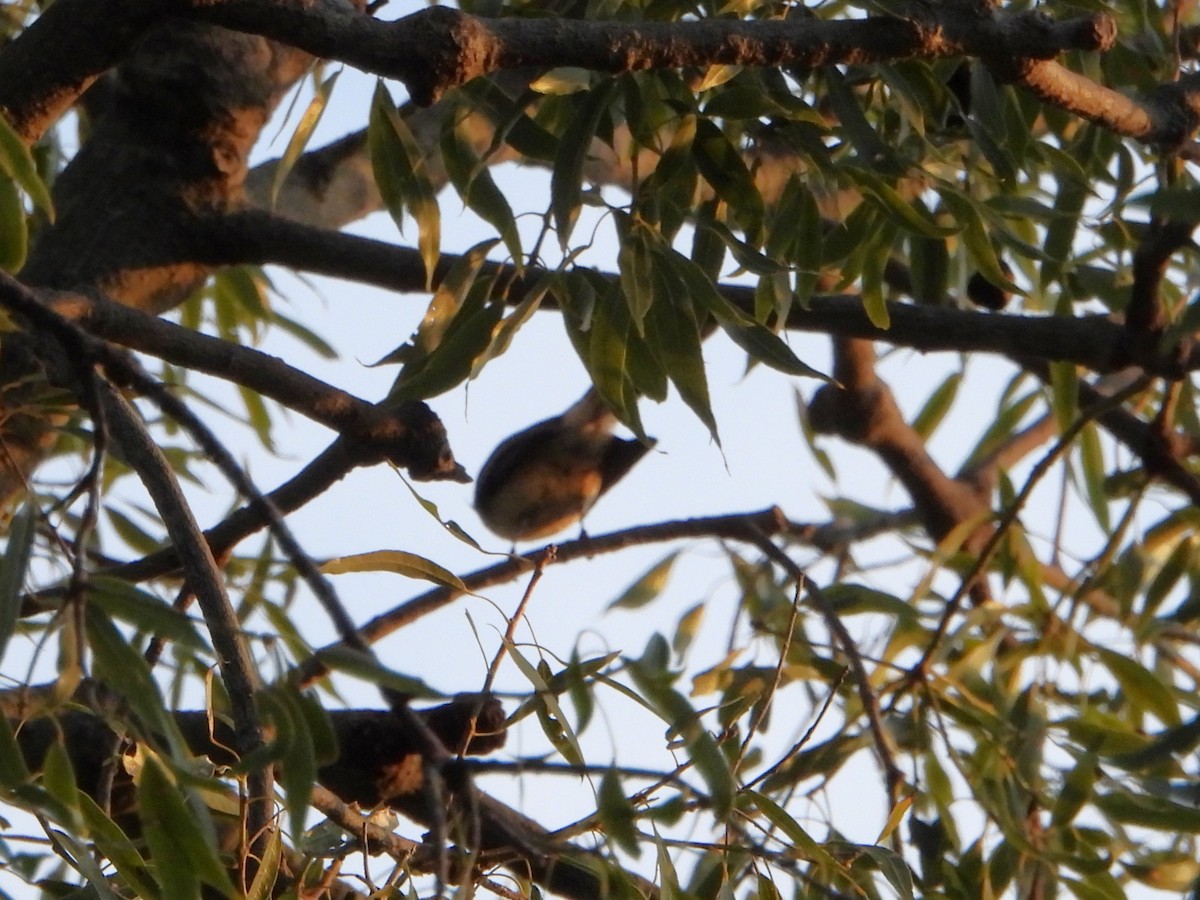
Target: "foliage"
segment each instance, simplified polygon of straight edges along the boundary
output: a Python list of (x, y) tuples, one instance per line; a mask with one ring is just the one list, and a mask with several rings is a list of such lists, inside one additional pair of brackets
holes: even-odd
[[(0, 729), (0, 791), (7, 806), (34, 815), (49, 844), (8, 833), (0, 848), (8, 873), (56, 897), (314, 896), (348, 875), (366, 844), (392, 855), (370, 866), (378, 896), (463, 890), (706, 897), (1125, 897), (1138, 886), (1200, 893), (1195, 750), (1200, 743), (1196, 453), (1200, 438), (1193, 393), (1197, 206), (1192, 144), (1134, 130), (1039, 87), (1040, 65), (1080, 74), (1067, 95), (1105, 86), (1143, 112), (1195, 88), (1168, 89), (1197, 41), (1167, 10), (1115, 0), (1102, 8), (1045, 7), (1049, 16), (1111, 16), (1118, 37), (1101, 53), (1064, 43), (1058, 62), (931, 50), (806, 66), (611, 64), (612, 73), (572, 65), (571, 44), (449, 89), (428, 109), (395, 104), (396, 86), (381, 79), (368, 99), (308, 60), (313, 98), (278, 164), (259, 168), (262, 245), (232, 237), (242, 186), (195, 218), (226, 237), (65, 284), (37, 275), (74, 219), (72, 169), (68, 131), (107, 128), (102, 96), (33, 138), (0, 116), (0, 264), (63, 320), (43, 319), (5, 286), (5, 360), (33, 352), (45, 371), (4, 370), (10, 384), (37, 394), (5, 395), (5, 422), (35, 415), (54, 428), (55, 454), (11, 516), (0, 574), (0, 641), (11, 681)], [(368, 547), (319, 567), (292, 548), (280, 517), (236, 512), (209, 533), (237, 628), (229, 634), (195, 570), (162, 555), (184, 527), (130, 486), (151, 480), (104, 385), (130, 392), (191, 504), (218, 476), (232, 480), (234, 502), (254, 499), (196, 422), (238, 420), (255, 436), (259, 460), (287, 448), (326, 481), (297, 501), (271, 496), (288, 513), (314, 499), (353, 466), (410, 460), (377, 452), (330, 474), (314, 451), (297, 446), (278, 403), (340, 431), (338, 447), (360, 446), (368, 409), (381, 420), (488, 378), (529, 321), (556, 316), (600, 397), (636, 436), (646, 437), (641, 410), (675, 393), (719, 446), (725, 438), (703, 350), (719, 331), (759, 366), (801, 384), (801, 427), (813, 461), (763, 478), (833, 485), (827, 522), (794, 523), (784, 511), (711, 510), (709, 518), (656, 524), (649, 504), (633, 505), (629, 532), (581, 538), (469, 573), (451, 571), (408, 546)], [(596, 653), (539, 646), (477, 630), (495, 660), (485, 685), (376, 659), (369, 645), (456, 599), (517, 581), (532, 595), (550, 566), (607, 566), (622, 574), (612, 607), (663, 618), (647, 642)], [(246, 348), (279, 331), (333, 360), (329, 337), (285, 303), (295, 284), (265, 264), (423, 293), (429, 304), (413, 336), (375, 364), (395, 380), (377, 405), (359, 400)], [(406, 729), (408, 699), (490, 687), (503, 658), (523, 687), (508, 699), (507, 727), (544, 751), (537, 759), (467, 766), (454, 746), (404, 745), (383, 786), (345, 787), (387, 747), (363, 738), (344, 701), (388, 706)], [(460, 10), (513, 25), (668, 24), (707, 24), (853, 22), (864, 14), (854, 5), (471, 2)], [(562, 769), (588, 777), (592, 804), (573, 835), (550, 835), (552, 803), (514, 825), (468, 786), (476, 769), (494, 779), (562, 778)], [(697, 560), (717, 547), (738, 609), (718, 648), (698, 639), (704, 606), (692, 603), (671, 622), (665, 599)], [(414, 247), (337, 239), (338, 215), (322, 206), (354, 168), (371, 171), (376, 198)], [(324, 577), (375, 571), (432, 582), (429, 591), (352, 623)], [(919, 397), (876, 353), (876, 344), (959, 354), (931, 393)], [(71, 0), (5, 5), (0, 67), (53, 15), (70, 24)], [(178, 331), (118, 326), (100, 301), (85, 315), (57, 303), (52, 288), (106, 293), (144, 316), (170, 309)], [(980, 433), (944, 436), (980, 366), (1003, 388)], [(912, 507), (863, 504), (855, 443), (906, 490)], [(318, 119), (337, 107), (356, 110), (362, 132), (334, 153), (308, 148)], [(172, 300), (195, 270), (168, 279), (148, 304), (125, 274), (189, 263), (204, 276)], [(443, 249), (458, 205), (487, 223), (488, 238), (456, 255)], [(492, 170), (512, 159), (540, 170), (539, 193), (507, 194)], [(417, 488), (417, 528), (477, 540)], [(394, 785), (406, 753), (442, 778), (408, 793)], [(23, 684), (16, 646), (31, 647), (39, 673), (56, 645), (49, 684)], [(274, 816), (254, 820), (255, 779), (275, 770)], [(802, 330), (833, 337), (832, 369), (791, 337)], [(875, 810), (876, 835), (848, 837), (847, 808)], [(395, 808), (421, 824), (347, 810), (332, 797)], [(317, 648), (304, 621), (329, 613), (339, 640)], [(1025, 9), (978, 6), (978, 17), (1030, 28)], [(674, 542), (637, 578), (630, 546)], [(242, 408), (234, 409), (199, 373), (232, 381)], [(158, 358), (152, 379), (127, 359), (121, 346)], [(73, 369), (43, 346), (74, 339)], [(226, 640), (249, 661), (242, 691)], [(212, 721), (175, 716), (201, 697)], [(241, 65), (234, 52), (195, 66)], [(878, 561), (902, 553), (899, 578)], [(454, 666), (478, 650), (449, 646)], [(318, 211), (298, 213), (291, 190)]]

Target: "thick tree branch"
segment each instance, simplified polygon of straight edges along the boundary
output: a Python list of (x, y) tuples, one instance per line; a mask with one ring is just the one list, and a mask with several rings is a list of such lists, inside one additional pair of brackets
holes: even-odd
[(651, 68), (728, 65), (818, 67), (909, 58), (991, 54), (998, 58), (1050, 59), (1069, 49), (1098, 50), (1110, 46), (1116, 34), (1111, 17), (1096, 15), (1058, 24), (1032, 13), (976, 15), (947, 3), (923, 21), (887, 16), (831, 21), (797, 18), (770, 21), (706, 20), (670, 23), (648, 22), (628, 23), (554, 19), (488, 19), (437, 6), (390, 23), (301, 1), (230, 0), (197, 5), (192, 14), (228, 28), (259, 34), (296, 46), (319, 57), (339, 59), (364, 70), (403, 81), (415, 102), (428, 106), (448, 90), (496, 70), (571, 65), (611, 73)]
[[(1124, 327), (1105, 316), (1054, 317), (995, 313), (887, 302), (891, 326), (884, 330), (870, 321), (858, 294), (813, 296), (807, 310), (794, 305), (785, 324), (788, 329), (846, 337), (868, 338), (922, 351), (981, 352), (1072, 362), (1098, 372), (1111, 372), (1134, 364), (1152, 373), (1174, 378), (1200, 368), (1200, 348), (1189, 346), (1179, 353), (1171, 348), (1134, 348)], [(425, 292), (425, 269), (418, 251), (383, 241), (321, 229), (253, 210), (212, 219), (198, 225), (195, 252), (211, 264), (278, 264), (406, 292)], [(521, 279), (511, 265), (490, 263), (484, 267), (513, 285), (510, 302), (517, 304), (542, 273), (534, 270)], [(736, 285), (721, 285), (722, 294), (747, 312), (755, 311), (755, 288)], [(433, 275), (436, 285), (462, 257), (443, 253)], [(552, 296), (543, 299), (542, 308), (554, 308)]]

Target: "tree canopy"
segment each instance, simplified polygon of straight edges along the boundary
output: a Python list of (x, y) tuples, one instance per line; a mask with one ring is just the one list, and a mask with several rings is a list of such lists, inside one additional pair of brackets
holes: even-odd
[[(0, 488), (7, 534), (0, 574), (0, 645), (7, 679), (0, 730), (0, 799), (42, 832), (0, 831), (5, 890), (75, 897), (554, 895), (588, 897), (1119, 897), (1150, 888), (1200, 897), (1197, 688), (1200, 683), (1196, 299), (1200, 29), (1188, 4), (850, 3), (469, 0), (401, 15), (364, 0), (15, 0), (0, 7)], [(490, 491), (565, 421), (599, 429), (587, 504), (631, 467), (655, 465), (648, 411), (672, 397), (734, 466), (709, 347), (736, 346), (758, 381), (794, 384), (797, 403), (771, 411), (778, 423), (798, 420), (804, 446), (757, 476), (780, 500), (664, 519), (647, 496), (625, 495), (626, 526), (484, 556), (497, 540), (467, 518), (470, 430), (445, 425), (467, 386), (500, 380), (501, 357), (529, 356), (542, 383), (566, 381), (569, 362), (521, 337), (552, 320), (592, 386), (564, 418), (536, 428), (528, 386), (503, 407), (510, 440), (487, 470)], [(316, 317), (283, 301), (313, 275), (399, 293), (424, 315), (375, 365), (391, 386), (374, 397), (352, 392), (358, 360), (338, 358)], [(288, 526), (351, 472), (387, 465), (405, 474), (416, 497), (405, 535), (326, 559)], [(612, 605), (654, 622), (648, 638), (594, 652), (585, 617), (547, 612), (576, 636), (567, 646), (543, 646), (523, 618), (546, 573), (618, 573)], [(509, 585), (520, 598), (496, 630), (435, 642), (440, 665), (426, 669), (413, 630), (427, 615)], [(733, 614), (714, 640), (698, 641), (705, 602), (663, 614), (666, 585), (703, 566), (717, 558)], [(348, 601), (341, 574), (373, 572), (433, 585), (369, 609)], [(421, 535), (450, 533), (472, 563), (448, 566), (418, 549)], [(346, 230), (377, 210), (399, 226), (383, 238)], [(457, 208), (483, 223), (483, 241), (458, 242)], [(353, 124), (331, 141), (313, 138), (331, 110)], [(486, 517), (508, 537), (544, 536), (541, 527)], [(787, 499), (821, 497), (821, 516), (800, 515)], [(348, 70), (376, 77), (373, 91), (343, 88)], [(608, 413), (633, 435), (607, 445)], [(295, 356), (259, 349), (282, 333)], [(328, 622), (323, 646), (301, 625)], [(282, 154), (262, 150), (283, 126)]]

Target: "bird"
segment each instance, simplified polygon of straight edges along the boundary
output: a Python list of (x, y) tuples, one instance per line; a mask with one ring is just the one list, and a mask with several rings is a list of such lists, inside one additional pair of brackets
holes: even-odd
[(561, 415), (537, 423), (501, 442), (482, 467), (477, 478), (474, 504), (485, 525), (494, 533), (513, 542), (543, 539), (581, 520), (598, 499), (621, 478), (653, 447), (655, 442), (618, 438), (611, 433), (619, 420), (593, 388)]

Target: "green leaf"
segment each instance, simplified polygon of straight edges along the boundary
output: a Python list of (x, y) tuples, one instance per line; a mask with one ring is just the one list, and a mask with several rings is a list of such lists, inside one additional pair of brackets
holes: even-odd
[(485, 162), (476, 157), (464, 133), (465, 125), (457, 115), (449, 115), (441, 139), (442, 160), (450, 179), (466, 206), (495, 228), (515, 264), (521, 265), (523, 256), (520, 237), (511, 206), (507, 198), (496, 184)]
[(911, 424), (913, 428), (924, 440), (930, 438), (952, 407), (963, 378), (962, 372), (954, 372), (949, 375), (930, 396)]
[(623, 791), (618, 773), (613, 769), (609, 769), (602, 778), (597, 796), (597, 811), (605, 834), (624, 851), (635, 858), (640, 857), (641, 839), (636, 827), (636, 812)]
[(384, 203), (395, 222), (402, 228), (403, 212), (406, 207), (418, 224), (418, 248), (425, 266), (427, 288), (431, 289), (440, 246), (440, 213), (435, 194), (426, 171), (424, 153), (398, 111), (383, 81), (378, 80), (374, 94), (369, 120), (368, 143), (375, 179)]
[(731, 813), (736, 786), (727, 760), (714, 737), (704, 726), (699, 715), (682, 695), (673, 689), (659, 674), (649, 667), (644, 659), (630, 661), (630, 671), (641, 693), (659, 715), (685, 742), (691, 759), (707, 786), (711, 796), (712, 813), (720, 822)]
[(28, 769), (12, 728), (12, 724), (7, 716), (0, 716), (0, 785), (10, 789), (27, 781), (29, 777)]
[(0, 573), (0, 658), (14, 632), (21, 611), (21, 599), (35, 537), (38, 512), (36, 504), (28, 499), (14, 516), (9, 528), (8, 540)]
[(279, 191), (309, 142), (316, 127), (319, 123), (327, 106), (333, 89), (342, 71), (340, 69), (318, 86), (299, 122), (283, 154), (276, 164), (269, 195), (269, 204), (272, 209), (275, 207)]
[(39, 174), (30, 150), (15, 132), (5, 117), (0, 114), (0, 171), (15, 182), (30, 198), (36, 207), (44, 213), (49, 221), (53, 223), (55, 215), (49, 191)]
[(647, 235), (645, 226), (635, 222), (618, 212), (615, 216), (622, 237), (618, 255), (619, 280), (623, 295), (628, 305), (633, 324), (639, 335), (644, 335), (644, 320), (655, 301), (656, 293), (650, 240)]
[(210, 651), (209, 644), (202, 636), (193, 621), (183, 613), (163, 602), (160, 598), (139, 589), (135, 585), (120, 579), (97, 575), (89, 579), (89, 599), (97, 604), (109, 615), (126, 622), (145, 632), (151, 633), (201, 652)]
[(146, 728), (166, 738), (173, 754), (180, 758), (187, 755), (186, 744), (173, 718), (167, 712), (159, 689), (142, 654), (136, 651), (112, 623), (99, 605), (88, 604), (85, 611), (85, 619), (88, 642), (93, 654), (95, 676), (125, 700)]
[(670, 263), (659, 253), (655, 254), (656, 263), (652, 274), (659, 298), (650, 311), (648, 319), (649, 331), (647, 342), (658, 363), (687, 405), (707, 428), (715, 443), (720, 447), (720, 439), (708, 389), (707, 373), (702, 354), (702, 338), (691, 299), (684, 284), (670, 269)]
[(28, 228), (26, 215), (21, 196), (14, 182), (7, 178), (0, 176), (0, 267), (11, 273), (19, 271), (24, 264), (28, 250)]
[(1178, 702), (1169, 688), (1156, 676), (1131, 657), (1097, 645), (1094, 649), (1097, 656), (1113, 675), (1127, 699), (1139, 713), (1150, 713), (1169, 726), (1177, 726), (1181, 722)]
[(209, 842), (197, 816), (207, 819), (207, 809), (194, 799), (185, 803), (186, 790), (174, 780), (167, 769), (154, 753), (143, 750), (142, 766), (136, 778), (139, 815), (143, 825), (143, 832), (150, 850), (155, 874), (165, 896), (175, 900), (201, 897), (201, 882), (213, 887), (227, 897), (235, 897), (237, 893), (213, 846)]
[(718, 292), (713, 284), (696, 264), (669, 248), (664, 252), (663, 259), (682, 280), (694, 301), (705, 307), (732, 339), (755, 360), (760, 361), (786, 374), (813, 377), (828, 381), (826, 376), (801, 361), (779, 337), (764, 326), (752, 319)]
[(1122, 790), (1114, 790), (1109, 792), (1096, 794), (1092, 802), (1107, 816), (1120, 823), (1160, 830), (1170, 834), (1200, 834), (1200, 810), (1194, 806), (1176, 803), (1160, 797), (1142, 794), (1135, 794)]
[[(532, 664), (512, 641), (504, 639), (503, 643), (516, 666), (534, 688), (537, 694), (539, 718), (547, 737), (569, 763), (573, 765), (583, 765), (585, 761), (578, 739), (560, 705), (557, 698), (536, 666)], [(549, 713), (554, 719), (548, 719), (545, 713)]]
[(764, 794), (751, 790), (743, 792), (754, 802), (756, 807), (771, 824), (780, 830), (802, 857), (810, 860), (822, 869), (826, 878), (839, 873), (849, 878), (849, 871), (831, 855), (825, 848), (809, 835), (805, 829), (781, 807)]
[(1090, 506), (1101, 528), (1106, 532), (1112, 533), (1109, 511), (1109, 501), (1105, 486), (1108, 474), (1105, 468), (1104, 457), (1095, 423), (1087, 423), (1079, 434), (1079, 443), (1084, 481)]
[(273, 758), (279, 761), (279, 780), (284, 792), (286, 807), (293, 834), (303, 833), (305, 819), (318, 769), (315, 745), (308, 728), (307, 720), (300, 707), (299, 698), (293, 686), (283, 685), (261, 689), (256, 695), (256, 701), (264, 716), (272, 725), (273, 735), (270, 748)]
[(146, 900), (155, 900), (162, 896), (154, 882), (150, 880), (146, 862), (132, 841), (118, 825), (85, 793), (80, 793), (78, 800), (82, 817), (91, 841), (95, 847), (115, 868), (120, 877), (136, 897)]
[(609, 604), (608, 609), (640, 609), (658, 596), (665, 587), (674, 564), (679, 555), (679, 551), (675, 551), (656, 563), (623, 592), (620, 596)]
[(923, 203), (918, 198), (908, 202), (878, 174), (856, 166), (843, 166), (837, 171), (863, 192), (864, 196), (878, 205), (894, 223), (913, 234), (929, 238), (943, 239), (956, 233), (956, 228), (939, 226)]
[(580, 104), (576, 115), (572, 118), (560, 140), (551, 176), (551, 208), (560, 246), (566, 248), (580, 208), (584, 177), (583, 172), (601, 117), (607, 109), (617, 85), (616, 79), (606, 79), (586, 95)]
[(993, 284), (1011, 293), (1023, 296), (1027, 293), (1010, 279), (996, 253), (975, 200), (967, 195), (949, 187), (938, 187), (938, 194), (962, 226), (960, 236), (970, 255), (972, 261), (982, 275)]
[(693, 158), (700, 173), (721, 200), (725, 201), (735, 221), (744, 232), (749, 241), (757, 242), (761, 236), (764, 214), (763, 200), (741, 154), (720, 128), (708, 119), (699, 119), (696, 124), (696, 133), (692, 145)]
[(275, 895), (273, 890), (277, 881), (282, 860), (283, 837), (281, 829), (272, 829), (263, 857), (259, 862), (258, 869), (250, 889), (246, 895), (246, 900), (269, 900)]
[(359, 678), (370, 683), (389, 688), (416, 698), (440, 698), (444, 696), (430, 687), (423, 680), (404, 675), (384, 666), (379, 660), (370, 654), (338, 643), (315, 654), (315, 660), (329, 669)]
[(395, 550), (381, 550), (355, 554), (330, 560), (319, 566), (322, 573), (334, 575), (347, 573), (384, 571), (403, 575), (410, 578), (423, 579), (464, 592), (468, 589), (454, 573), (421, 556), (411, 552)]

